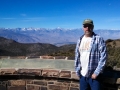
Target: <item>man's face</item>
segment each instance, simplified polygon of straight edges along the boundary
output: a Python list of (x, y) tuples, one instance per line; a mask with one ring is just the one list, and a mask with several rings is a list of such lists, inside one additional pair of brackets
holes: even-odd
[(83, 27), (84, 32), (86, 36), (91, 36), (93, 31), (94, 26), (90, 24), (84, 24)]

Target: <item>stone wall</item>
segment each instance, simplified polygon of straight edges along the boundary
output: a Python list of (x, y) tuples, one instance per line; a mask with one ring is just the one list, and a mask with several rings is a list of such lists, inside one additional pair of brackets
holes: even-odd
[[(1, 69), (0, 72), (0, 90), (79, 90), (79, 79), (76, 75), (74, 71), (62, 70), (45, 69), (14, 69)], [(114, 72), (116, 73), (111, 73), (112, 76), (116, 76), (114, 77), (108, 77), (104, 76), (103, 79), (104, 90), (120, 90), (120, 78), (117, 78), (119, 74), (120, 73)], [(107, 72), (108, 75), (111, 72)]]
[(17, 69), (19, 70), (11, 69), (1, 69), (0, 72), (0, 90), (79, 90), (79, 87), (78, 78), (75, 73), (75, 72), (63, 70), (59, 70), (45, 69)]

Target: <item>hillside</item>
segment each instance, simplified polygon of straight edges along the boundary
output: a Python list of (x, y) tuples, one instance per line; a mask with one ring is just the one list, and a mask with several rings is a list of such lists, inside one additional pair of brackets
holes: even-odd
[(107, 40), (106, 41), (107, 49), (108, 53), (108, 57), (107, 64), (108, 65), (113, 67), (114, 66), (120, 67), (120, 39), (112, 40), (113, 39), (109, 39)]
[(0, 42), (1, 40), (0, 45), (0, 56), (38, 56), (43, 55), (58, 56), (69, 56), (69, 58), (74, 59), (74, 54), (75, 44), (65, 45), (58, 47), (54, 45), (50, 44), (42, 43), (30, 43), (24, 44), (26, 43), (20, 43), (10, 39), (5, 39), (7, 38), (0, 37)]
[(0, 42), (1, 40), (0, 45), (0, 56), (22, 56), (37, 55), (49, 55), (47, 54), (53, 53), (57, 51), (58, 47), (55, 46), (51, 44), (39, 43), (26, 43), (28, 44), (23, 43), (19, 43), (13, 40), (4, 38), (2, 37), (0, 37)]

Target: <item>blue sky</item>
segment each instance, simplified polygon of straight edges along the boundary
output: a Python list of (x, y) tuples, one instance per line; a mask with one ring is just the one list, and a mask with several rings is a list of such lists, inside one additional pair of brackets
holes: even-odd
[(16, 28), (20, 27), (22, 28), (26, 27), (41, 28), (55, 28), (59, 27), (64, 28), (81, 28), (83, 20), (87, 18), (93, 19), (95, 27), (95, 29), (120, 29), (120, 0), (0, 0), (0, 27), (9, 28)]

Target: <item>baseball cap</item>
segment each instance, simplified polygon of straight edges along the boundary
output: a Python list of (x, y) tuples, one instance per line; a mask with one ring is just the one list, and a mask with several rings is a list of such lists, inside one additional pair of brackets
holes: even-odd
[(93, 20), (89, 19), (85, 19), (83, 22), (83, 26), (85, 24), (89, 24), (94, 25), (93, 22)]

